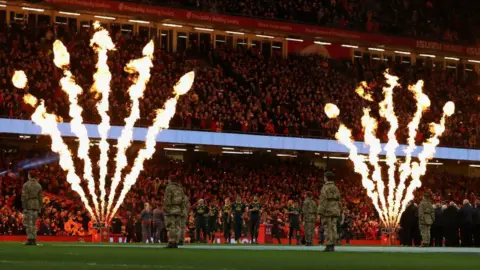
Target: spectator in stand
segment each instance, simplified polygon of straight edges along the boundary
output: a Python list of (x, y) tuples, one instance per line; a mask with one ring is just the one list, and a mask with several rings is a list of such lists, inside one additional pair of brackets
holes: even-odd
[(297, 0), (293, 1), (281, 0), (274, 1), (264, 0), (220, 0), (216, 1), (206, 0), (190, 1), (192, 0), (163, 1), (155, 0), (155, 4), (163, 5), (167, 4), (190, 9), (198, 9), (213, 13), (237, 14), (243, 16), (258, 17), (271, 20), (278, 20), (326, 26), (332, 28), (346, 28), (359, 31), (378, 32), (388, 35), (398, 35), (426, 39), (441, 40), (447, 42), (474, 44), (475, 40), (479, 33), (474, 26), (479, 21), (475, 16), (475, 12), (480, 6), (477, 2), (460, 2), (451, 0), (435, 1), (386, 0), (382, 2), (354, 0), (332, 0), (328, 1), (306, 0)]

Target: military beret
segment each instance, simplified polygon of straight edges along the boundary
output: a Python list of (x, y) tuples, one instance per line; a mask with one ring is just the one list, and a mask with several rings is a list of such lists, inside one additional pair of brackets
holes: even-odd
[(28, 173), (28, 178), (31, 179), (37, 179), (37, 175), (38, 175), (37, 171), (33, 170), (29, 172)]
[(334, 173), (330, 171), (326, 171), (324, 174), (324, 175), (329, 181), (333, 181), (335, 176), (335, 175)]

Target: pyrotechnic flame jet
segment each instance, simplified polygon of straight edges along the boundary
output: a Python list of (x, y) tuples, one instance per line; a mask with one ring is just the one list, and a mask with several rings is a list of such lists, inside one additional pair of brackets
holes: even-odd
[(138, 73), (138, 77), (135, 79), (135, 83), (128, 90), (132, 104), (130, 115), (129, 117), (125, 119), (125, 125), (120, 136), (117, 141), (116, 167), (114, 177), (112, 181), (109, 196), (106, 217), (110, 216), (110, 212), (114, 199), (116, 190), (121, 180), (122, 171), (127, 164), (127, 160), (126, 151), (131, 144), (133, 133), (134, 125), (140, 117), (140, 108), (139, 99), (142, 98), (148, 82), (150, 78), (150, 70), (153, 66), (152, 59), (153, 59), (154, 45), (153, 41), (150, 41), (143, 50), (143, 58), (132, 60), (125, 68), (126, 71), (131, 74)]
[(178, 99), (190, 90), (193, 84), (195, 76), (193, 71), (183, 75), (174, 87), (174, 91), (175, 97), (168, 99), (165, 104), (165, 109), (158, 109), (153, 125), (149, 127), (146, 136), (145, 147), (140, 150), (132, 168), (130, 173), (125, 178), (124, 185), (119, 198), (108, 219), (109, 222), (115, 214), (125, 198), (126, 195), (134, 184), (135, 184), (139, 174), (143, 168), (144, 161), (151, 158), (155, 152), (156, 138), (161, 131), (168, 128), (170, 120), (174, 116)]
[[(66, 180), (70, 184), (73, 191), (77, 192), (86, 209), (93, 218), (95, 218), (95, 213), (89, 204), (89, 202), (83, 190), (80, 185), (80, 179), (76, 173), (71, 153), (67, 146), (64, 142), (57, 125), (58, 116), (53, 114), (47, 113), (43, 100), (38, 103), (38, 99), (30, 94), (26, 94), (23, 101), (36, 109), (32, 116), (32, 119), (41, 129), (42, 134), (46, 134), (50, 136), (52, 140), (52, 144), (51, 147), (52, 151), (59, 154), (59, 163), (63, 170), (67, 172)], [(23, 71), (16, 71), (12, 79), (14, 86), (22, 89), (27, 86), (27, 79)]]
[(105, 184), (105, 180), (107, 173), (107, 169), (109, 145), (107, 139), (110, 128), (110, 118), (108, 114), (109, 106), (110, 82), (112, 77), (107, 62), (108, 59), (107, 52), (116, 49), (107, 30), (102, 28), (97, 20), (94, 24), (95, 32), (91, 40), (90, 46), (96, 51), (98, 58), (97, 65), (97, 72), (93, 75), (94, 79), (94, 82), (91, 88), (91, 91), (99, 93), (101, 95), (101, 99), (97, 106), (98, 112), (101, 118), (101, 122), (98, 126), (98, 130), (100, 135), (100, 140), (99, 144), (100, 152), (99, 166), (100, 170), (99, 180), (101, 208), (99, 212), (101, 220), (105, 219), (102, 214), (106, 212), (105, 205), (105, 199), (106, 193)]
[[(354, 165), (354, 170), (362, 176), (362, 183), (373, 203), (383, 224), (388, 227), (393, 228), (398, 224), (401, 215), (404, 211), (408, 202), (413, 199), (413, 192), (421, 186), (420, 178), (426, 173), (427, 161), (434, 157), (436, 147), (439, 143), (439, 138), (445, 130), (446, 118), (453, 114), (455, 108), (454, 103), (450, 101), (446, 103), (443, 109), (444, 112), (439, 124), (431, 123), (430, 128), (432, 135), (423, 145), (423, 149), (418, 156), (418, 162), (411, 162), (411, 156), (416, 147), (415, 138), (422, 115), (430, 106), (430, 99), (422, 92), (423, 81), (419, 81), (416, 85), (410, 86), (409, 90), (413, 93), (417, 103), (417, 109), (408, 127), (409, 132), (408, 145), (405, 151), (406, 157), (405, 162), (401, 164), (399, 169), (400, 175), (398, 187), (395, 180), (396, 162), (396, 151), (398, 144), (395, 134), (398, 127), (398, 121), (394, 112), (393, 101), (393, 90), (398, 84), (398, 78), (385, 73), (389, 87), (383, 87), (384, 99), (380, 104), (380, 115), (385, 118), (390, 125), (388, 133), (388, 141), (385, 148), (388, 171), (388, 197), (385, 199), (384, 183), (381, 176), (381, 168), (378, 164), (381, 147), (380, 140), (375, 136), (377, 124), (376, 120), (370, 116), (370, 108), (364, 108), (364, 114), (362, 118), (362, 125), (364, 129), (365, 144), (371, 147), (368, 160), (374, 169), (372, 176), (373, 181), (369, 178), (370, 172), (365, 157), (358, 154), (358, 150), (351, 135), (351, 131), (344, 124), (340, 124), (336, 137), (339, 142), (347, 147), (350, 153), (349, 157)], [(339, 114), (339, 109), (333, 104), (328, 103), (325, 107), (325, 112), (329, 118), (336, 118)], [(361, 90), (357, 88), (356, 92), (365, 99), (372, 101), (371, 94), (365, 91), (367, 87), (366, 83), (362, 83)], [(411, 176), (412, 179), (405, 192), (405, 186), (406, 179)], [(375, 183), (378, 188), (375, 190)]]
[[(83, 93), (83, 89), (77, 84), (75, 82), (73, 75), (69, 69), (70, 61), (70, 55), (62, 42), (58, 40), (56, 40), (53, 45), (54, 58), (54, 62), (57, 67), (63, 69), (64, 73), (64, 77), (60, 81), (61, 88), (67, 95), (70, 103), (69, 114), (72, 119), (70, 125), (72, 132), (76, 135), (79, 140), (78, 157), (84, 161), (84, 171), (83, 178), (87, 181), (89, 193), (91, 194), (93, 203), (94, 204), (95, 214), (99, 215), (99, 209), (98, 198), (95, 189), (95, 182), (92, 171), (92, 164), (89, 155), (90, 140), (89, 139), (86, 127), (83, 123), (82, 113), (83, 109), (78, 104), (78, 96)], [(99, 220), (98, 215), (94, 219)]]
[[(31, 119), (42, 128), (42, 133), (50, 136), (52, 140), (52, 150), (59, 154), (60, 165), (67, 173), (67, 181), (71, 184), (72, 190), (78, 193), (87, 210), (93, 218), (102, 223), (110, 221), (117, 211), (129, 190), (135, 183), (146, 159), (150, 159), (155, 151), (156, 138), (161, 131), (169, 127), (169, 122), (175, 113), (176, 105), (179, 98), (191, 89), (195, 77), (193, 71), (184, 75), (174, 87), (175, 96), (165, 103), (165, 108), (157, 111), (153, 125), (148, 128), (145, 144), (145, 148), (140, 150), (131, 170), (126, 176), (122, 189), (114, 207), (112, 208), (116, 193), (116, 189), (121, 181), (121, 174), (127, 163), (125, 151), (130, 146), (133, 135), (133, 126), (140, 116), (139, 101), (142, 97), (150, 77), (150, 70), (153, 66), (152, 60), (154, 48), (153, 41), (146, 45), (143, 51), (143, 57), (132, 61), (125, 67), (126, 71), (132, 74), (138, 73), (137, 77), (133, 79), (134, 84), (128, 89), (132, 102), (132, 106), (129, 117), (125, 119), (126, 123), (117, 144), (118, 150), (116, 159), (117, 165), (109, 196), (109, 204), (105, 205), (106, 196), (105, 179), (107, 172), (108, 153), (109, 147), (107, 140), (110, 127), (110, 119), (107, 113), (109, 108), (108, 99), (110, 88), (111, 75), (107, 63), (107, 52), (115, 49), (113, 43), (106, 30), (101, 28), (97, 21), (94, 25), (96, 32), (91, 41), (92, 46), (98, 55), (97, 70), (94, 76), (94, 83), (91, 90), (98, 93), (101, 98), (97, 106), (101, 119), (99, 127), (100, 140), (100, 156), (99, 160), (100, 174), (99, 180), (100, 194), (100, 203), (96, 196), (95, 187), (90, 160), (88, 156), (89, 148), (89, 139), (81, 115), (82, 109), (78, 104), (78, 96), (82, 93), (82, 89), (75, 83), (72, 73), (68, 70), (69, 62), (69, 53), (59, 40), (54, 43), (55, 64), (65, 72), (60, 84), (69, 97), (70, 109), (69, 113), (72, 118), (71, 128), (80, 141), (78, 157), (85, 161), (84, 177), (88, 182), (88, 186), (95, 208), (92, 209), (83, 189), (80, 185), (80, 179), (76, 173), (72, 156), (68, 147), (63, 141), (61, 134), (57, 126), (57, 122), (62, 121), (61, 117), (53, 114), (47, 113), (43, 100), (39, 102), (37, 98), (27, 93), (23, 101), (36, 109)], [(27, 77), (23, 71), (16, 71), (12, 79), (13, 84), (18, 88), (27, 88)]]

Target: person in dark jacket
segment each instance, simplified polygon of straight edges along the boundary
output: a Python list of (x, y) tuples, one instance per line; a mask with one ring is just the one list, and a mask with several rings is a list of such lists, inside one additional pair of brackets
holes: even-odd
[(432, 237), (433, 241), (430, 243), (434, 245), (434, 246), (439, 247), (443, 246), (443, 233), (444, 227), (443, 212), (442, 207), (440, 203), (436, 203), (434, 212), (435, 214), (435, 218), (434, 222), (432, 226)]
[(472, 206), (466, 198), (463, 202), (463, 206), (462, 207), (459, 211), (460, 231), (461, 239), (461, 246), (464, 247), (471, 247), (473, 244), (473, 237), (472, 233), (473, 225), (473, 218), (474, 210)]
[(133, 241), (135, 237), (135, 222), (131, 214), (128, 214), (128, 219), (126, 225), (125, 232), (126, 230), (127, 243), (129, 243)]
[(475, 247), (480, 247), (480, 200), (477, 200), (474, 214), (474, 243)]
[(415, 219), (416, 219), (416, 212), (417, 212), (413, 201), (411, 201), (408, 205), (405, 210), (402, 214), (400, 221), (401, 231), (400, 241), (402, 246), (412, 246), (412, 241), (413, 237), (412, 233)]
[(164, 214), (162, 210), (161, 204), (157, 204), (157, 208), (153, 210), (153, 223), (154, 231), (153, 229), (154, 235), (154, 243), (158, 243), (162, 242), (162, 233), (165, 228), (164, 221)]
[(415, 202), (414, 204), (414, 217), (413, 224), (412, 228), (411, 235), (413, 238), (414, 246), (419, 247), (421, 246), (421, 236), (418, 211), (418, 206)]
[(444, 230), (445, 242), (447, 247), (456, 247), (459, 245), (458, 240), (458, 209), (455, 203), (454, 202), (450, 202), (449, 206), (445, 209), (443, 213), (444, 223)]

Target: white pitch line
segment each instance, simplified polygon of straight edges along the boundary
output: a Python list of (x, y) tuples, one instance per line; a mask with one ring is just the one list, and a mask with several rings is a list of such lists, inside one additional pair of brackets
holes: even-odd
[(76, 266), (84, 264), (88, 267), (94, 268), (98, 267), (105, 268), (132, 268), (139, 269), (137, 268), (168, 269), (191, 269), (195, 268), (191, 266), (171, 265), (165, 265), (157, 264), (153, 265), (147, 264), (110, 264), (91, 262), (78, 262), (58, 261), (54, 262), (50, 261), (45, 261), (35, 260), (31, 261), (13, 260), (0, 260), (0, 265), (3, 264), (38, 264), (40, 263), (46, 265), (53, 266), (51, 265), (60, 266), (64, 266), (68, 267), (70, 265), (76, 265)]
[[(336, 251), (341, 252), (375, 253), (445, 253), (468, 254), (480, 254), (480, 248), (462, 248), (440, 247), (423, 248), (413, 247), (363, 246), (335, 246)], [(181, 249), (204, 250), (243, 250), (250, 251), (248, 250), (259, 251), (304, 251), (317, 252), (322, 251), (324, 247), (320, 246), (309, 247), (301, 246), (260, 245), (186, 245), (179, 248)], [(141, 248), (154, 249), (163, 248), (165, 245), (159, 245), (119, 244), (115, 245), (99, 244), (74, 244), (70, 245), (66, 244), (53, 245), (55, 246), (68, 247), (81, 247), (100, 248), (104, 247), (117, 248)]]

